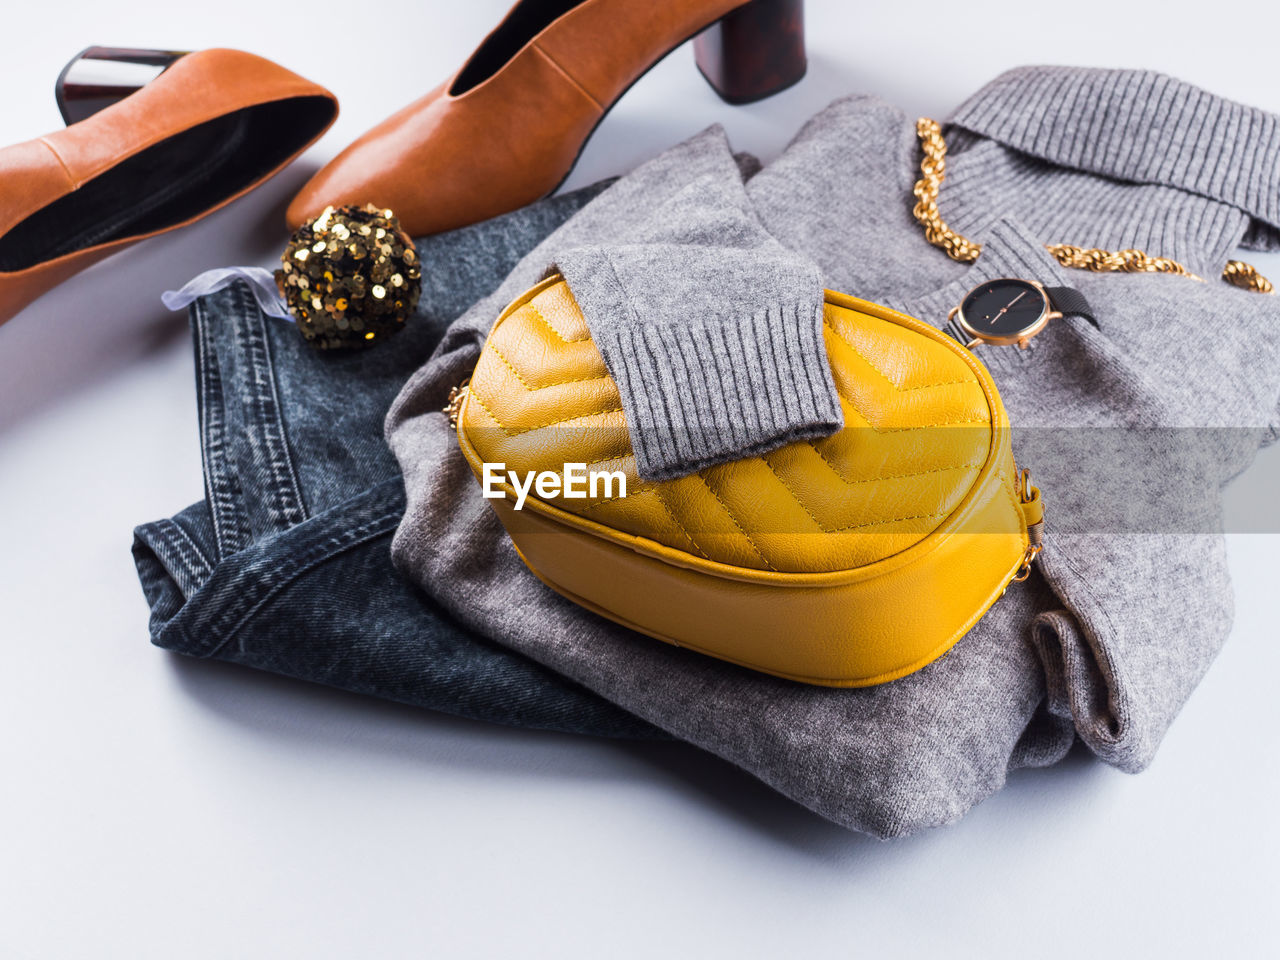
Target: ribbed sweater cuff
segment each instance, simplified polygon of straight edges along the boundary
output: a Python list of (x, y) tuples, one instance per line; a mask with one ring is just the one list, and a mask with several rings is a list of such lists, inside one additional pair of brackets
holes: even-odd
[(763, 453), (794, 441), (828, 435), (842, 426), (842, 415), (824, 344), (822, 304), (773, 303), (748, 316), (694, 319), (680, 326), (620, 326), (595, 339), (619, 389), (640, 477), (658, 480), (684, 475), (718, 463)]

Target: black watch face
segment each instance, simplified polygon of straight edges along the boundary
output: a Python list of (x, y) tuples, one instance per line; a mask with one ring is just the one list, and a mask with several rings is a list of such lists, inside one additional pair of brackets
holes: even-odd
[(965, 326), (977, 336), (1012, 337), (1022, 333), (1035, 325), (1049, 309), (1047, 297), (1038, 286), (1026, 281), (1006, 278), (993, 280), (978, 286), (968, 294), (961, 305), (960, 314)]

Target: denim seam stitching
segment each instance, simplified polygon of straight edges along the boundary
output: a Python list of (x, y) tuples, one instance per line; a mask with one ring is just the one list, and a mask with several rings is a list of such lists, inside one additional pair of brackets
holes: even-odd
[(191, 596), (186, 587), (198, 579), (197, 572), (187, 553), (173, 538), (164, 525), (170, 521), (161, 520), (150, 524), (140, 536), (168, 577), (176, 583), (185, 600)]
[(239, 602), (226, 610), (210, 627), (210, 633), (219, 639), (200, 656), (215, 657), (236, 635), (243, 626), (260, 607), (303, 575), (326, 560), (385, 533), (397, 525), (402, 515), (398, 509), (377, 516), (355, 527), (328, 537), (312, 546), (299, 555), (290, 558), (295, 564), (294, 569), (285, 576), (273, 580), (260, 594), (243, 593)]
[(152, 525), (152, 529), (161, 541), (176, 554), (172, 559), (175, 566), (182, 566), (182, 571), (190, 582), (197, 586), (206, 581), (212, 572), (212, 566), (194, 541), (181, 526), (171, 519), (163, 519)]
[[(307, 515), (293, 461), (289, 453), (264, 316), (251, 296), (245, 283), (235, 283), (233, 287), (238, 309), (247, 322), (239, 327), (243, 334), (239, 339), (252, 377), (250, 396), (257, 432), (265, 451), (270, 482), (269, 490), (272, 501), (272, 518), (278, 529), (285, 530), (307, 519)], [(251, 330), (248, 322), (255, 322)]]
[[(203, 300), (196, 300), (192, 306), (196, 319), (197, 376), (200, 402), (199, 413), (204, 478), (208, 495), (218, 557), (230, 556), (246, 544), (247, 525), (239, 506), (231, 470), (226, 458), (225, 399), (221, 391), (222, 375), (215, 349), (210, 341), (209, 319)], [(216, 389), (211, 382), (215, 377), (218, 385)]]

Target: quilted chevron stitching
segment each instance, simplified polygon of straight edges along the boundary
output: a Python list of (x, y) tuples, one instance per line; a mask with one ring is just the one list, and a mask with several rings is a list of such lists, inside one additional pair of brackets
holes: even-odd
[[(587, 512), (598, 508), (603, 505), (615, 502), (615, 500), (610, 498), (602, 498), (593, 502), (584, 504), (580, 507), (570, 510), (570, 512), (580, 511), (581, 512)], [(655, 492), (650, 488), (646, 488), (629, 493), (628, 499), (633, 499)]]
[(825, 531), (826, 528), (800, 499), (799, 497), (770, 461), (767, 456), (761, 456), (760, 458), (779, 481), (787, 492), (819, 529)]
[[(899, 393), (959, 384), (979, 384), (975, 379), (967, 378), (906, 387), (901, 387), (895, 383), (853, 345), (848, 340), (830, 321), (823, 321), (825, 325), (878, 375)], [(489, 346), (529, 392), (575, 383), (608, 379), (610, 374), (559, 381), (539, 387), (531, 387), (521, 374), (499, 350), (490, 341)], [(914, 427), (890, 428), (875, 427), (868, 421), (866, 426), (879, 434), (910, 432), (937, 427), (988, 422), (988, 418), (969, 418), (922, 425)], [(581, 338), (567, 339), (557, 331), (531, 301), (527, 305), (544, 325), (564, 343), (584, 342), (591, 339), (590, 335)], [(537, 425), (507, 435), (513, 436), (533, 430), (595, 415), (593, 413)], [(837, 394), (856, 410), (863, 419), (868, 419), (855, 401), (837, 388)], [(597, 413), (622, 412), (622, 407), (605, 409)], [(501, 422), (492, 417), (501, 426)]]
[[(622, 456), (612, 455), (585, 462), (586, 468), (602, 463), (614, 461), (623, 461), (624, 467), (629, 462), (632, 467), (635, 461), (633, 453)], [(632, 487), (628, 497), (633, 497), (654, 492), (656, 488), (637, 479), (637, 485)], [(613, 501), (609, 498), (603, 498), (582, 506), (582, 511), (594, 509), (603, 504)]]
[(563, 343), (574, 343), (585, 342), (591, 340), (590, 332), (585, 336), (578, 338), (567, 338), (557, 330), (535, 304), (531, 299), (526, 305), (535, 316)]
[(513, 437), (547, 427), (622, 411), (620, 406), (573, 416), (530, 426), (520, 430), (511, 431), (494, 414), (479, 396), (473, 387), (468, 391), (468, 395), (477, 402), (484, 411), (503, 432), (508, 437)]
[[(795, 502), (824, 533), (835, 533), (917, 519), (931, 519), (944, 516), (947, 510), (870, 521), (838, 527), (825, 527), (800, 499), (796, 492), (766, 457), (760, 457)], [(899, 386), (861, 351), (830, 321), (824, 319), (824, 324), (858, 357), (897, 392), (903, 393), (952, 385), (969, 384), (981, 385), (974, 378), (964, 378), (906, 387)], [(838, 394), (860, 418), (866, 421), (866, 427), (878, 434), (903, 433), (939, 427), (972, 423), (990, 423), (987, 417), (969, 418), (911, 427), (883, 428), (873, 426), (854, 399), (836, 389)], [(856, 480), (847, 478), (811, 441), (811, 446), (829, 469), (845, 483), (850, 485), (913, 477), (954, 470), (969, 469), (982, 464), (968, 463), (922, 471)], [(620, 406), (538, 424), (513, 432), (503, 425), (473, 389), (472, 396), (488, 416), (510, 437), (561, 424), (622, 411)], [(720, 505), (755, 554), (769, 570), (776, 569), (730, 507), (703, 474), (697, 474), (700, 480)], [(631, 496), (654, 496), (682, 535), (699, 555), (710, 559), (678, 518), (657, 487), (644, 486)], [(533, 388), (510, 361), (494, 344), (488, 344), (528, 392), (568, 384), (608, 379), (608, 375), (572, 379)], [(563, 344), (591, 341), (591, 334), (577, 338), (567, 338), (557, 330), (537, 306), (531, 301), (526, 304), (534, 316)], [(612, 460), (635, 459), (633, 454), (605, 457), (591, 461), (591, 465)], [(582, 507), (584, 513), (610, 501), (602, 500)], [(1006, 490), (1015, 501), (1011, 489), (1006, 486)]]
[(725, 511), (731, 521), (748, 542), (752, 549), (769, 570), (776, 572), (776, 568), (772, 565), (751, 536), (745, 530), (733, 512), (702, 473), (696, 475), (720, 504)]
[(710, 559), (706, 553), (704, 552), (685, 527), (666, 500), (659, 488), (653, 488), (651, 491), (657, 498), (664, 508), (666, 512), (697, 553), (705, 559)]
[(911, 432), (949, 426), (973, 423), (990, 423), (989, 418), (984, 417), (963, 419), (920, 425), (915, 427), (885, 428), (875, 427), (869, 420), (855, 401), (837, 389), (837, 393), (865, 423), (864, 429), (869, 429), (880, 435), (898, 433)]
[(911, 432), (942, 427), (975, 423), (989, 423), (988, 418), (980, 417), (946, 421), (914, 427), (894, 428), (877, 428), (868, 423), (867, 427), (879, 434), (888, 434), (906, 432)]
[[(701, 548), (678, 518), (657, 489), (653, 488), (645, 488), (629, 495), (628, 499), (638, 498), (642, 496), (650, 496), (656, 498), (659, 503), (695, 551), (705, 559), (711, 559)], [(602, 499), (593, 503), (587, 504), (581, 508), (582, 512), (589, 511), (605, 504), (616, 502), (608, 499)]]
[(852, 524), (840, 527), (825, 527), (804, 504), (796, 493), (777, 470), (773, 466), (766, 457), (760, 457), (774, 474), (790, 495), (820, 529), (823, 533), (837, 533), (850, 530), (916, 519), (931, 519), (947, 515), (951, 509), (922, 514), (883, 519), (857, 524)]
[(574, 383), (582, 383), (610, 379), (608, 374), (590, 377), (582, 377), (558, 381), (536, 387), (530, 385), (519, 371), (491, 340), (487, 346), (507, 367), (525, 388), (529, 392), (533, 392)]
[[(621, 455), (612, 455), (585, 462), (585, 466), (592, 466), (596, 464), (607, 462), (615, 460), (622, 461), (630, 461), (633, 465), (635, 460), (633, 453)], [(645, 486), (641, 489), (649, 489), (649, 487)]]
[(849, 485), (856, 485), (891, 480), (917, 477), (931, 474), (963, 469), (970, 469), (982, 466), (982, 463), (966, 463), (913, 472), (859, 479), (851, 479), (847, 477), (827, 458), (813, 441), (809, 441), (809, 445), (837, 477)]
[(930, 389), (943, 386), (965, 384), (978, 384), (977, 380), (970, 377), (906, 387), (901, 386), (895, 382), (850, 342), (848, 338), (828, 320), (824, 320), (824, 326), (828, 327), (842, 342), (869, 367), (896, 390), (900, 392), (908, 392), (925, 389)]

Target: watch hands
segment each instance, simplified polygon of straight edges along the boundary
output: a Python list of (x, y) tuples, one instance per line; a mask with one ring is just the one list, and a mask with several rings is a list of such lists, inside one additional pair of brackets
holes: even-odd
[(1001, 308), (990, 320), (990, 324), (994, 325), (998, 319), (1012, 307), (1020, 299), (1026, 294), (1025, 289), (1012, 299), (1006, 306)]

